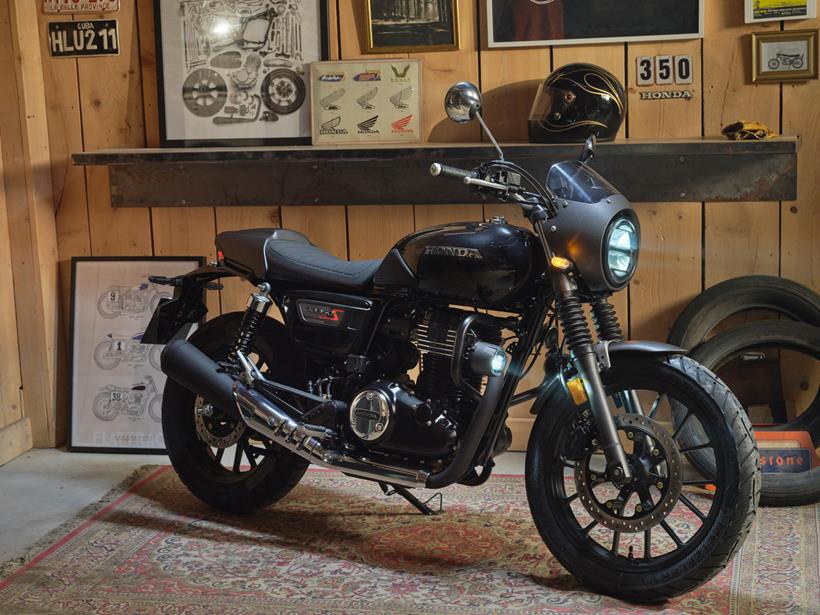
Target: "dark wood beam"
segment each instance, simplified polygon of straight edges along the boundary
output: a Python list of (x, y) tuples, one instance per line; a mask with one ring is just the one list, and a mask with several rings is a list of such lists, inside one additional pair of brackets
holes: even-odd
[[(109, 166), (113, 207), (175, 206), (320, 205), (462, 204), (479, 202), (482, 198), (456, 182), (429, 176), (429, 168), (433, 161), (468, 169), (495, 156), (489, 145), (428, 145), (424, 146), (351, 148), (302, 147), (112, 150), (74, 154), (74, 164)], [(798, 138), (782, 137), (771, 140), (737, 142), (720, 139), (653, 141), (635, 140), (601, 144), (592, 166), (634, 202), (763, 201), (791, 200), (796, 199)], [(516, 144), (504, 146), (507, 159), (517, 162), (543, 181), (551, 163), (576, 158), (581, 146)]]

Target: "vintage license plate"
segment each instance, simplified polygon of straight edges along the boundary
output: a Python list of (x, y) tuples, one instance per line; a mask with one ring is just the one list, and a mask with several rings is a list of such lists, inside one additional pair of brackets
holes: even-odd
[(43, 12), (48, 14), (63, 13), (92, 13), (111, 12), (118, 11), (120, 7), (120, 0), (43, 0)]
[(67, 57), (110, 56), (119, 54), (119, 47), (118, 24), (117, 20), (87, 20), (85, 21), (65, 21), (49, 22), (48, 27), (48, 36), (49, 46), (52, 57)]

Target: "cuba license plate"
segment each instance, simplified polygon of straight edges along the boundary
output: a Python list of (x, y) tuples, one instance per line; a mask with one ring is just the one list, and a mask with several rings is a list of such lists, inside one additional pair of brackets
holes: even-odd
[(118, 24), (117, 20), (87, 20), (83, 21), (55, 21), (48, 24), (48, 36), (50, 52), (52, 57), (65, 57), (110, 56), (119, 54), (119, 47)]

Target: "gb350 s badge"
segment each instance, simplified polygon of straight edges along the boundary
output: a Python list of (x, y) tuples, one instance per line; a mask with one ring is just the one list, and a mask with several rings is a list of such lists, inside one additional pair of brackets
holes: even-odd
[(453, 257), (461, 259), (471, 259), (478, 260), (483, 258), (479, 250), (474, 248), (457, 247), (447, 246), (427, 246), (423, 253), (424, 255), (437, 256), (444, 256)]

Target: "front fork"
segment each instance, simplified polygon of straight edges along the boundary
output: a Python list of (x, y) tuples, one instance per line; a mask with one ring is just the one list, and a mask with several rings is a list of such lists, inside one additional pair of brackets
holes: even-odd
[[(618, 436), (617, 429), (607, 401), (607, 397), (601, 377), (601, 367), (587, 320), (574, 283), (564, 271), (552, 267), (553, 255), (547, 237), (547, 217), (543, 213), (533, 215), (533, 224), (547, 260), (551, 267), (553, 287), (557, 298), (557, 311), (574, 366), (582, 380), (606, 459), (608, 475), (617, 481), (629, 481), (633, 476), (623, 447)], [(616, 341), (615, 337), (622, 337), (616, 319), (607, 318), (600, 322), (613, 330), (605, 333), (604, 337), (612, 337), (611, 341)], [(599, 334), (603, 327), (599, 326)]]

